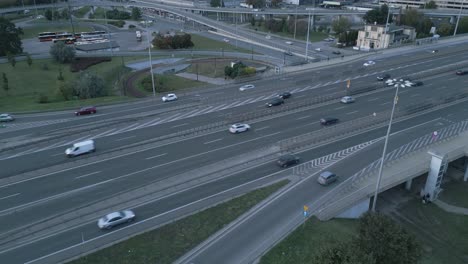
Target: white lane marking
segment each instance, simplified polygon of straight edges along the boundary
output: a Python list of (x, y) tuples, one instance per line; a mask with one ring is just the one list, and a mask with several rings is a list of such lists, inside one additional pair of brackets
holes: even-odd
[(95, 172), (89, 173), (84, 175), (75, 177), (75, 179), (78, 179), (93, 175), (101, 172), (102, 171), (97, 171)]
[(447, 79), (449, 81), (451, 81), (457, 79), (459, 77), (455, 77)]
[(384, 103), (380, 104), (383, 105), (384, 105), (392, 103), (390, 102), (386, 102)]
[(437, 120), (441, 119), (440, 117), (417, 125), (401, 130), (400, 130), (391, 134), (392, 136), (415, 128), (421, 126), (425, 125), (429, 123), (434, 122)]
[(350, 115), (358, 112), (360, 111), (355, 110), (357, 111), (354, 111), (346, 113), (346, 115)]
[(255, 129), (255, 131), (259, 131), (269, 128), (269, 126), (266, 126), (261, 128)]
[(122, 141), (127, 139), (137, 137), (135, 135), (133, 136), (129, 136), (118, 139), (114, 140), (117, 141)]
[(4, 197), (1, 197), (0, 200), (6, 199), (16, 196), (20, 195), (20, 193), (16, 193), (16, 194), (9, 195)]
[(301, 117), (300, 117), (295, 120), (300, 120), (305, 119), (310, 117), (310, 115), (305, 116)]
[(347, 106), (343, 106), (339, 107), (333, 109), (335, 110), (339, 110), (344, 108)]
[(159, 157), (160, 157), (168, 154), (166, 153), (162, 153), (164, 154), (161, 154), (153, 156), (146, 158), (145, 159), (147, 160)]
[(380, 99), (378, 96), (377, 98), (369, 99), (368, 102), (375, 101)]
[(64, 153), (57, 153), (50, 156), (56, 157), (54, 156), (65, 155), (65, 153)]
[(175, 128), (183, 126), (188, 125), (188, 123), (183, 123), (185, 124), (181, 124), (173, 126), (170, 128)]
[(220, 138), (218, 139), (206, 142), (202, 143), (205, 144), (210, 144), (221, 140), (224, 138)]
[(412, 97), (421, 96), (419, 95), (421, 94), (414, 94), (409, 97)]

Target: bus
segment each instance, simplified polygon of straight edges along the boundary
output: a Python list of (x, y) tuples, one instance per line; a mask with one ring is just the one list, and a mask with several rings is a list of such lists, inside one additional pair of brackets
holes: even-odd
[(68, 37), (66, 38), (59, 38), (53, 39), (53, 43), (62, 42), (64, 42), (66, 44), (74, 44), (76, 42), (76, 38), (74, 37)]
[(56, 32), (43, 32), (38, 34), (38, 38), (40, 42), (51, 41), (55, 38), (56, 34)]
[(105, 32), (107, 31), (93, 31), (91, 32), (85, 32), (77, 33), (76, 32), (75, 37), (84, 39), (93, 38), (105, 38), (107, 33)]

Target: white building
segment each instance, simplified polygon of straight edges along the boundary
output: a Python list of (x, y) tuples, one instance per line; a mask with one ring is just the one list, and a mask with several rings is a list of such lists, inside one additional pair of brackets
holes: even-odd
[[(430, 0), (380, 0), (380, 5), (386, 4), (389, 6), (400, 6), (405, 8), (408, 7), (419, 8), (423, 8), (426, 4), (430, 2)], [(468, 3), (464, 3), (465, 0), (433, 0), (436, 4), (438, 8), (442, 8), (457, 9), (463, 8), (464, 10), (468, 9)]]
[(365, 25), (364, 30), (360, 30), (358, 33), (358, 37), (356, 45), (358, 47), (362, 50), (379, 49), (386, 48), (392, 45), (404, 42), (405, 41), (413, 41), (416, 37), (416, 33), (413, 27), (402, 26), (388, 25), (385, 31), (385, 25), (369, 24), (370, 25)]

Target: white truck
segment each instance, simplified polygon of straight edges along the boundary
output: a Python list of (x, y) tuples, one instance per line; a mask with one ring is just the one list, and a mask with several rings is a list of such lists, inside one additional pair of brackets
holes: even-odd
[(79, 142), (72, 145), (72, 147), (66, 149), (65, 153), (67, 157), (74, 157), (79, 155), (88, 153), (96, 151), (95, 150), (95, 145), (93, 140), (88, 140), (80, 142)]

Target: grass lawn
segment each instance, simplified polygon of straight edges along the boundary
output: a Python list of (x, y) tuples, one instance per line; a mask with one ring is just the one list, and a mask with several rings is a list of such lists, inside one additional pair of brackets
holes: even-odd
[(284, 264), (311, 263), (314, 256), (320, 252), (321, 246), (329, 246), (334, 244), (338, 241), (342, 241), (351, 240), (357, 233), (358, 220), (339, 219), (335, 219), (325, 222), (321, 222), (314, 217), (307, 220), (305, 224), (301, 226), (282, 241), (261, 258), (260, 264)]
[(2, 8), (11, 7), (15, 5), (16, 1), (17, 0), (4, 0), (0, 1), (0, 8)]
[(459, 264), (468, 263), (468, 216), (459, 215), (448, 213), (440, 209), (434, 204), (423, 205), (420, 199), (413, 199), (403, 206), (400, 212), (407, 220), (403, 221), (403, 225), (410, 231), (414, 233), (419, 239), (423, 245), (424, 250), (422, 264), (438, 264), (442, 263)]
[[(181, 90), (189, 88), (201, 86), (205, 86), (206, 83), (199, 81), (183, 78), (176, 75), (169, 74), (165, 75), (159, 75), (155, 74), (154, 80), (157, 93)], [(147, 75), (143, 75), (136, 81), (138, 89), (143, 92), (147, 94), (152, 94), (152, 91), (145, 90), (141, 82), (150, 76), (149, 73)], [(149, 80), (148, 84), (151, 81)]]
[(74, 16), (78, 18), (83, 18), (85, 14), (87, 14), (91, 9), (91, 7), (89, 6), (86, 6), (82, 7), (74, 11), (73, 12)]
[(251, 192), (242, 196), (203, 211), (157, 229), (137, 236), (115, 245), (69, 263), (71, 264), (86, 264), (105, 263), (134, 264), (159, 263), (157, 264), (171, 263), (188, 251), (206, 239), (211, 235), (263, 200), (288, 182), (286, 180)]
[[(21, 36), (22, 39), (35, 38), (37, 37), (40, 32), (72, 32), (72, 27), (70, 26), (62, 25), (58, 25), (43, 23), (44, 24), (39, 24), (33, 27), (29, 27), (23, 28), (24, 33), (25, 34)], [(92, 27), (86, 26), (74, 26), (75, 32), (80, 32), (93, 31)]]
[[(309, 37), (309, 41), (312, 42), (318, 42), (328, 37), (329, 34), (324, 32), (320, 32), (310, 31)], [(273, 38), (277, 35), (280, 36), (290, 38), (292, 39), (294, 37), (294, 33), (284, 32), (271, 32)], [(270, 31), (268, 30), (262, 26), (260, 27), (248, 25), (248, 28), (253, 29), (257, 28), (258, 30), (262, 32), (269, 33)], [(306, 41), (307, 37), (307, 35), (300, 35), (296, 34), (296, 39), (304, 41)]]
[(224, 70), (225, 66), (230, 66), (230, 64), (232, 60), (214, 59), (211, 59), (207, 60), (193, 61), (191, 65), (187, 68), (186, 72), (191, 73), (195, 73), (196, 75), (197, 71), (201, 75), (214, 78), (224, 77)]
[(441, 194), (439, 198), (443, 201), (447, 203), (452, 205), (457, 206), (468, 208), (468, 182), (458, 181), (453, 180), (451, 181), (443, 184), (442, 188), (444, 189)]
[[(104, 97), (86, 100), (72, 101), (62, 101), (57, 99), (56, 92), (58, 84), (57, 77), (62, 66), (62, 74), (66, 82), (75, 80), (79, 73), (71, 73), (69, 70), (69, 65), (61, 65), (49, 59), (43, 60), (33, 60), (33, 64), (30, 68), (25, 61), (18, 61), (14, 69), (9, 63), (0, 64), (0, 72), (5, 73), (8, 79), (9, 89), (7, 92), (2, 88), (0, 91), (0, 112), (12, 112), (56, 109), (74, 107), (81, 105), (105, 103), (124, 100), (128, 100), (128, 98), (115, 96)], [(113, 87), (114, 82), (118, 79), (119, 75), (122, 75), (129, 70), (122, 66), (122, 58), (116, 57), (110, 62), (105, 62), (91, 67), (86, 70), (94, 73), (103, 78), (109, 88)], [(40, 104), (36, 101), (40, 93), (47, 96), (50, 102), (46, 104)], [(138, 60), (142, 58), (141, 56), (125, 57), (123, 62), (128, 61)], [(46, 63), (48, 70), (42, 68)]]
[(99, 7), (95, 7), (94, 9), (94, 13), (93, 14), (95, 15), (91, 16), (96, 19), (105, 19), (105, 15), (106, 9)]

